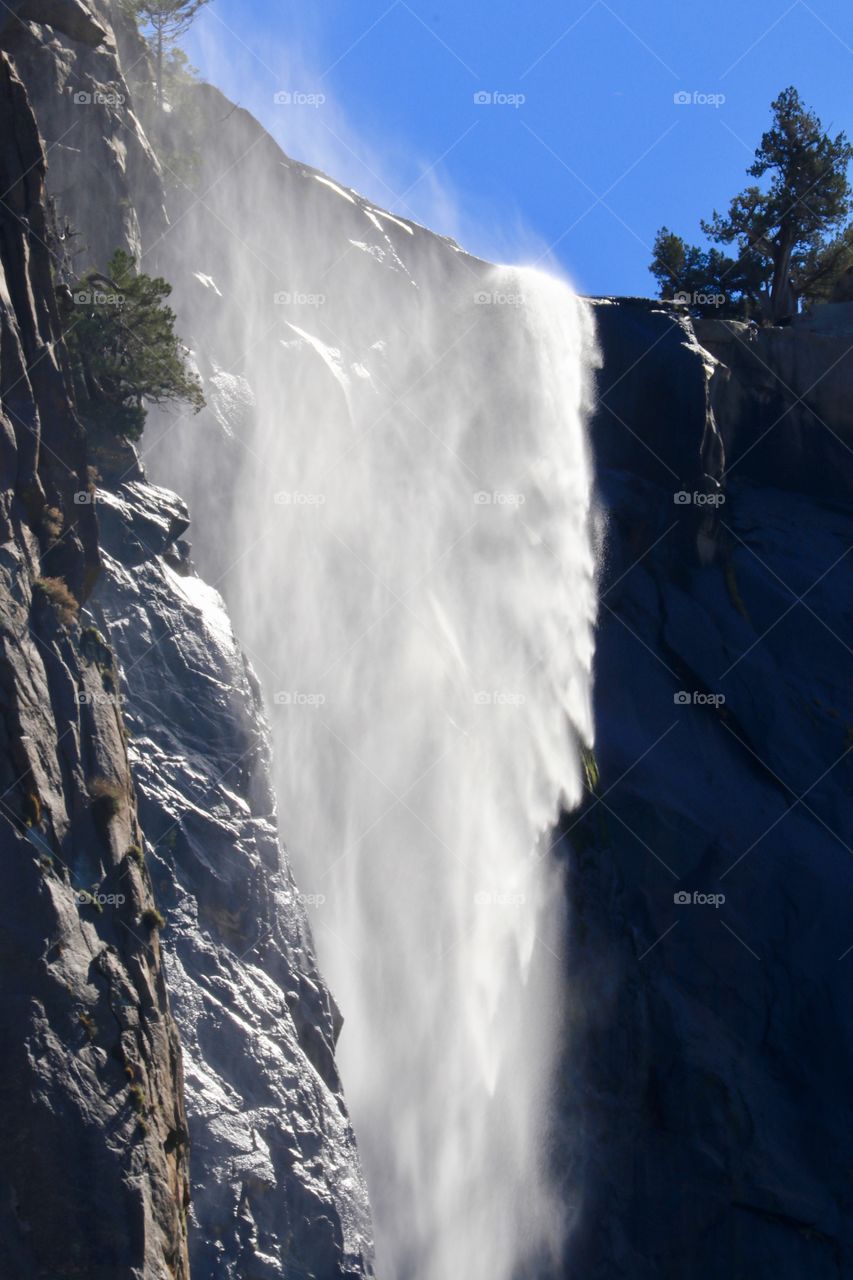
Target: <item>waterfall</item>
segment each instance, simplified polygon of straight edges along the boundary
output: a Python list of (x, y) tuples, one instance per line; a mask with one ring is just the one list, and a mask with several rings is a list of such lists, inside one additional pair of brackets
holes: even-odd
[(588, 312), (566, 283), (534, 270), (487, 266), (413, 224), (393, 218), (311, 170), (287, 161), (271, 173), (268, 155), (253, 176), (222, 181), (172, 236), (177, 309), (205, 382), (210, 409), (199, 420), (154, 422), (145, 447), (152, 476), (187, 493), (202, 567), (220, 586), (263, 686), (273, 733), (280, 822), (312, 920), (322, 967), (344, 1016), (338, 1058), (371, 1193), (381, 1280), (506, 1280), (534, 1274), (560, 1251), (567, 1210), (551, 1187), (547, 1157), (552, 1085), (565, 1005), (560, 919), (562, 887), (548, 838), (560, 806), (581, 798), (578, 738), (589, 741), (594, 574), (590, 535), (591, 485), (584, 426), (594, 345)]

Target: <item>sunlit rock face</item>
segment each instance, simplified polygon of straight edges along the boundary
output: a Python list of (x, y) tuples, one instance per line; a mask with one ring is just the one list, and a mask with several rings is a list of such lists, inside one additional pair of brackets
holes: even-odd
[(220, 595), (197, 576), (187, 560), (187, 511), (176, 495), (136, 479), (99, 491), (104, 571), (95, 606), (123, 666), (131, 756), (156, 893), (167, 919), (167, 974), (175, 1016), (182, 1030), (187, 1107), (193, 1146), (191, 1227), (194, 1271), (200, 1275), (277, 1276), (296, 1264), (316, 1276), (363, 1275), (369, 1271), (371, 1230), (352, 1132), (341, 1098), (334, 1053), (338, 1014), (317, 972), (304, 909), (279, 842), (269, 775), (269, 742), (255, 677), (238, 645)]
[[(115, 654), (125, 723), (130, 727), (130, 761), (138, 789), (143, 846), (166, 923), (160, 936), (173, 1006), (185, 1047), (184, 1084), (192, 1159), (192, 1199), (182, 1191), (175, 1212), (188, 1227), (193, 1276), (278, 1277), (291, 1268), (323, 1278), (372, 1274), (372, 1232), (364, 1184), (334, 1060), (340, 1016), (318, 972), (304, 909), (279, 839), (271, 782), (268, 738), (257, 684), (218, 593), (194, 575), (183, 538), (190, 517), (180, 497), (149, 485), (133, 451), (102, 439), (88, 443), (101, 480), (93, 501), (68, 505), (91, 544), (96, 511), (102, 532), (101, 575), (89, 604), (92, 619)], [(93, 49), (48, 29), (22, 28), (15, 32), (16, 57), (32, 96), (40, 129), (53, 145), (50, 191), (57, 196), (58, 230), (71, 236), (78, 270), (103, 265), (117, 246), (138, 253), (166, 227), (160, 171), (133, 107), (108, 9), (100, 8), (106, 39)], [(129, 65), (142, 52), (124, 20), (115, 15)], [(187, 1124), (163, 1158), (185, 1169)], [(160, 1275), (151, 1260), (145, 1278)]]

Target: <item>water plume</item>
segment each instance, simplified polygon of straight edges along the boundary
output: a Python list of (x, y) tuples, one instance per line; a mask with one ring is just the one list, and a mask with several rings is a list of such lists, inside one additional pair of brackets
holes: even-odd
[(566, 283), (534, 270), (487, 266), (407, 220), (395, 218), (255, 138), (243, 117), (216, 138), (220, 179), (186, 214), (170, 240), (177, 308), (202, 372), (211, 408), (203, 423), (155, 424), (146, 446), (151, 472), (189, 497), (204, 569), (220, 584), (264, 688), (272, 726), (281, 824), (312, 916), (322, 967), (345, 1017), (338, 1057), (371, 1194), (377, 1237), (377, 1270), (385, 1280), (505, 1280), (542, 1273), (559, 1252), (567, 1212), (552, 1189), (547, 1165), (552, 1079), (562, 1030), (561, 883), (547, 840), (560, 806), (580, 799), (579, 739), (591, 740), (590, 679), (595, 592), (590, 533), (591, 486), (584, 425), (594, 345), (588, 312)]

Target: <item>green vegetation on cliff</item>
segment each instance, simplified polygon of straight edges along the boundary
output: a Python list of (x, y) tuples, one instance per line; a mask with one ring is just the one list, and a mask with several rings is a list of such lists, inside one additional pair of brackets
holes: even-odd
[(90, 271), (80, 280), (72, 293), (64, 299), (66, 345), (69, 353), (80, 414), (90, 424), (132, 441), (141, 437), (149, 403), (186, 402), (196, 413), (205, 405), (200, 381), (187, 364), (187, 352), (175, 332), (175, 313), (164, 303), (172, 288), (164, 279), (138, 272), (132, 256), (117, 249), (109, 263), (106, 275)]

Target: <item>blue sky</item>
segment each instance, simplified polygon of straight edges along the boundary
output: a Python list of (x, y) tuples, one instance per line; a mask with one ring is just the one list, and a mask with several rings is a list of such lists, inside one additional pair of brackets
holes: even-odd
[[(491, 259), (558, 265), (585, 293), (651, 293), (654, 287), (647, 270), (654, 233), (663, 222), (690, 238), (699, 238), (698, 222), (745, 184), (745, 173), (778, 90), (793, 83), (826, 125), (853, 133), (853, 4), (841, 0), (600, 0), (360, 0), (211, 0), (184, 43), (201, 73), (258, 115), (290, 154), (324, 169), (393, 211), (416, 218)], [(675, 103), (677, 92), (691, 95), (690, 103)], [(476, 93), (491, 94), (492, 102), (475, 102)]]

